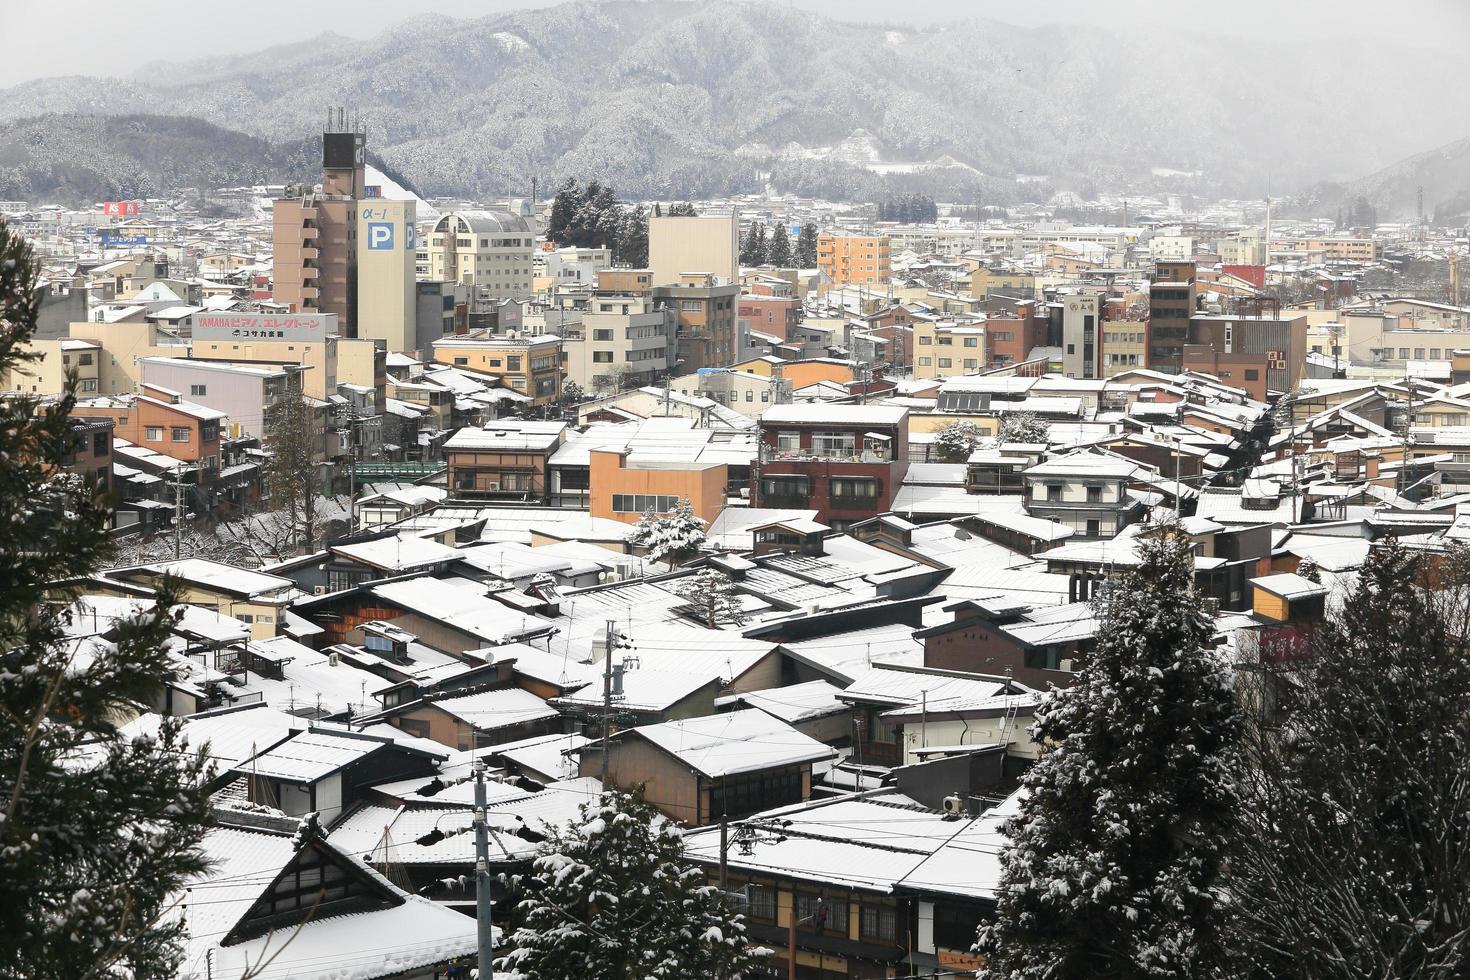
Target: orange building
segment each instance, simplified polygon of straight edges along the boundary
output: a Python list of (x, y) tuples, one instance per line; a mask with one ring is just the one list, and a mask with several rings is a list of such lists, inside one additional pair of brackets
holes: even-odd
[(849, 362), (826, 358), (819, 358), (803, 360), (783, 360), (771, 357), (760, 357), (735, 365), (735, 370), (768, 377), (777, 376), (789, 383), (793, 391), (824, 381), (847, 386), (856, 379), (854, 366)]
[(832, 286), (887, 284), (891, 276), (890, 243), (888, 236), (864, 236), (827, 233), (819, 237), (817, 247), (817, 267), (826, 276)]
[(727, 465), (721, 463), (649, 464), (629, 461), (627, 451), (618, 449), (596, 449), (589, 453), (589, 510), (592, 517), (635, 523), (650, 509), (658, 513), (670, 512), (680, 499), (688, 499), (696, 516), (711, 524), (725, 507), (728, 481)]
[(80, 401), (72, 408), (72, 416), (87, 418), (106, 418), (114, 421), (116, 437), (184, 462), (198, 464), (204, 482), (212, 481), (220, 468), (221, 423), (226, 417), (224, 413), (186, 400), (178, 393), (157, 385), (143, 383), (142, 394), (96, 398)]

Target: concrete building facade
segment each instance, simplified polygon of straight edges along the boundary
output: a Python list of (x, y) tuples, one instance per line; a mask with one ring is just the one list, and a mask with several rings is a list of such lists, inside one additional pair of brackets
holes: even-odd
[(444, 214), (419, 245), (416, 260), (417, 278), (446, 281), (487, 288), (495, 297), (523, 299), (533, 295), (533, 257), (535, 233), (525, 219), (506, 211), (464, 210)]
[(739, 248), (738, 243), (739, 220), (737, 215), (723, 216), (667, 216), (651, 217), (649, 227), (649, 262), (653, 285), (660, 286), (675, 283), (687, 274), (702, 274), (715, 277), (722, 285), (737, 281)]

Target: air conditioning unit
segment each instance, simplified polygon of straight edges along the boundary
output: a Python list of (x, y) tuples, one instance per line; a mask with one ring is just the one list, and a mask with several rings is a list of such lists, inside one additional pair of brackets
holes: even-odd
[(335, 652), (328, 654), (328, 662), (330, 666), (337, 666), (340, 662), (339, 654)]
[(492, 492), (499, 492), (501, 488), (500, 483), (490, 483), (486, 485), (486, 490)]
[(945, 814), (954, 815), (961, 815), (964, 811), (964, 805), (963, 801), (960, 797), (953, 795), (945, 797), (942, 802), (942, 809)]
[(324, 585), (317, 585), (313, 587), (313, 594), (318, 595), (323, 595), (329, 593), (329, 587)]
[(1060, 670), (1073, 673), (1075, 661), (1072, 659), (1064, 659), (1059, 661), (1058, 668)]

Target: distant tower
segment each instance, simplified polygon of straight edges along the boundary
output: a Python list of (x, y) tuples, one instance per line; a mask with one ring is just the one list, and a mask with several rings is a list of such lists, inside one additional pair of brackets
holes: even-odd
[(288, 304), (297, 311), (337, 313), (341, 336), (356, 337), (357, 279), (357, 202), (365, 195), (365, 136), (360, 127), (350, 124), (345, 108), (329, 109), (323, 140), (323, 177), (320, 191), (306, 190), (301, 196), (275, 200), (273, 211), (273, 293), (275, 300)]

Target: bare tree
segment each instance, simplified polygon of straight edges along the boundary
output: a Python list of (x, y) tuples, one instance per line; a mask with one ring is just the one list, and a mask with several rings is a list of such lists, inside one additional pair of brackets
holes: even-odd
[(320, 440), (316, 410), (299, 389), (291, 388), (279, 399), (269, 412), (269, 447), (272, 453), (264, 474), (272, 501), (288, 521), (296, 546), (307, 552), (314, 550), (319, 530), (318, 500), (321, 495), (315, 457)]

